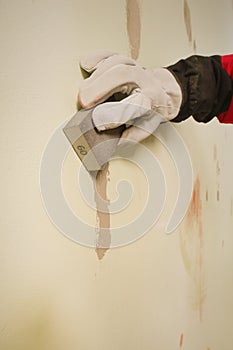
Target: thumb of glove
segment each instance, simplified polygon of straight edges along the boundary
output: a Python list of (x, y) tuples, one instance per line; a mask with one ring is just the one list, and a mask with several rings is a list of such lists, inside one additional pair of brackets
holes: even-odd
[(93, 118), (93, 122), (96, 128), (101, 131), (117, 127), (123, 124), (133, 125), (137, 119), (141, 118), (151, 110), (151, 104), (150, 99), (146, 96), (140, 91), (136, 91), (131, 95), (121, 101), (115, 102), (109, 102), (103, 103), (99, 105), (94, 109), (92, 117)]

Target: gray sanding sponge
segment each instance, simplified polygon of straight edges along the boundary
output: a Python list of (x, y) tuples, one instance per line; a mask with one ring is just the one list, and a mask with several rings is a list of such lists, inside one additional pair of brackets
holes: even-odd
[(103, 166), (112, 156), (115, 151), (121, 135), (125, 128), (124, 125), (116, 128), (103, 131), (98, 131), (93, 124), (92, 115), (94, 108), (86, 110), (81, 110), (76, 113), (65, 126), (63, 130), (65, 134), (72, 146), (75, 152), (78, 156), (86, 168), (89, 172), (96, 171), (100, 170)]

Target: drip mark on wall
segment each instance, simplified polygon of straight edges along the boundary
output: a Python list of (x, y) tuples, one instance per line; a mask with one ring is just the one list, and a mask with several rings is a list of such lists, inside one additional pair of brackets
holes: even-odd
[(193, 52), (196, 53), (197, 49), (197, 43), (195, 39), (193, 39), (192, 27), (191, 18), (191, 13), (188, 2), (187, 0), (184, 0), (183, 11), (185, 25), (186, 31), (187, 36), (189, 43), (192, 47)]
[(230, 212), (231, 216), (233, 216), (233, 199), (231, 198)]
[(184, 17), (186, 29), (187, 36), (190, 43), (192, 42), (192, 33), (191, 16), (190, 10), (187, 0), (184, 0), (184, 7), (183, 9), (184, 13)]
[[(109, 171), (109, 162), (103, 169), (93, 176), (93, 180), (95, 191), (95, 198), (97, 214), (97, 233), (96, 252), (99, 260), (102, 260), (105, 255), (106, 251), (110, 248), (111, 241), (110, 222), (110, 214), (108, 208), (109, 203), (107, 197), (107, 187)], [(140, 47), (141, 29), (141, 18), (139, 0), (126, 0), (127, 31), (130, 49), (131, 56), (133, 59), (137, 59), (139, 54)]]
[(196, 53), (197, 51), (197, 46), (196, 41), (194, 38), (193, 45), (193, 52)]
[(193, 193), (190, 204), (184, 223), (184, 230), (181, 231), (180, 236), (180, 243), (183, 260), (185, 267), (193, 282), (194, 287), (193, 306), (194, 309), (199, 311), (199, 318), (201, 322), (203, 318), (203, 308), (206, 297), (205, 279), (204, 272), (204, 239), (203, 234), (202, 211), (201, 189), (199, 176), (197, 177), (194, 184)]
[(208, 190), (206, 190), (206, 200), (208, 203), (209, 195)]
[(109, 249), (111, 241), (110, 222), (110, 214), (108, 208), (109, 202), (107, 196), (107, 188), (109, 169), (109, 163), (107, 163), (104, 168), (97, 173), (96, 177), (93, 175), (93, 179), (95, 191), (95, 197), (97, 216), (97, 223), (98, 221), (97, 231), (96, 252), (99, 260), (103, 259), (104, 256), (107, 250)]
[(180, 349), (182, 349), (183, 343), (183, 337), (184, 339), (183, 334), (181, 334), (180, 337), (180, 341), (179, 346), (180, 344)]
[(217, 151), (217, 147), (215, 143), (213, 150), (213, 159), (216, 163), (216, 179), (217, 183), (216, 186), (217, 184), (216, 198), (219, 203), (220, 200), (220, 187), (219, 178), (221, 174), (221, 172), (220, 161), (216, 158), (218, 158)]
[(127, 31), (129, 43), (131, 57), (136, 60), (138, 58), (139, 54), (140, 47), (141, 33), (141, 16), (140, 5), (139, 0), (126, 0), (126, 7), (127, 27)]
[(220, 175), (221, 170), (219, 161), (217, 161), (216, 166), (216, 172), (217, 176), (221, 176)]

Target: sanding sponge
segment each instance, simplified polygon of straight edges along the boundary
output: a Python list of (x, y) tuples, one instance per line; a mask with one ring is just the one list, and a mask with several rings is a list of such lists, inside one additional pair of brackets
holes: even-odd
[(94, 171), (100, 170), (103, 166), (111, 157), (115, 151), (121, 135), (125, 128), (124, 125), (116, 128), (103, 131), (98, 131), (95, 127), (92, 120), (92, 115), (94, 108), (86, 110), (81, 110), (76, 113), (66, 125), (63, 129), (65, 134), (72, 146), (74, 150), (86, 168), (89, 172)]

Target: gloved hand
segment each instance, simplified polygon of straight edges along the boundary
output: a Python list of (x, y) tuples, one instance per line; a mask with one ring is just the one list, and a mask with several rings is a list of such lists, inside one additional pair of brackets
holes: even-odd
[[(182, 99), (182, 95), (180, 87), (173, 75), (165, 68), (161, 68), (154, 70), (142, 68), (137, 62), (130, 58), (108, 51), (101, 51), (93, 54), (81, 60), (80, 63), (81, 70), (84, 76), (88, 76), (81, 84), (78, 96), (78, 101), (82, 108), (90, 108), (97, 105), (93, 113), (93, 122), (96, 127), (100, 131), (116, 127), (125, 123), (128, 127), (123, 133), (120, 142), (129, 141), (139, 142), (151, 134), (158, 126), (163, 121), (167, 121), (173, 119), (178, 114)], [(112, 102), (104, 102), (111, 97)]]

